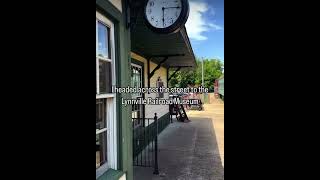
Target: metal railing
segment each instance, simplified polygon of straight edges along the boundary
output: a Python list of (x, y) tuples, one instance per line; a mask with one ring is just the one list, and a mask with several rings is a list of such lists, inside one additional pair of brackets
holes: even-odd
[(158, 119), (156, 112), (154, 118), (132, 118), (133, 136), (133, 165), (135, 166), (150, 167), (154, 167), (154, 174), (159, 174), (158, 167), (158, 135), (170, 122), (169, 116)]
[(154, 158), (153, 153), (155, 149), (155, 143), (156, 131), (155, 122), (154, 118), (132, 118), (133, 134), (133, 165), (135, 166), (152, 167), (153, 165)]

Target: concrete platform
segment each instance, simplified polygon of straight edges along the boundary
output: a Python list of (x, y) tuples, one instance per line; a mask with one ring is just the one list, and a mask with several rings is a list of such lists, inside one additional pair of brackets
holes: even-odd
[(191, 122), (185, 123), (175, 121), (166, 128), (159, 136), (159, 167), (160, 175), (153, 175), (153, 168), (138, 167), (134, 166), (134, 179), (137, 180), (194, 180), (224, 180), (224, 107), (223, 102), (217, 100), (209, 104), (204, 104), (204, 111), (189, 111), (187, 113)]

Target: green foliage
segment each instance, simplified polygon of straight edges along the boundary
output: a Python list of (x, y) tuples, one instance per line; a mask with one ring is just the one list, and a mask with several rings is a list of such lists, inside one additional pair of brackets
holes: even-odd
[[(182, 68), (181, 70), (176, 73), (174, 77), (172, 77), (169, 83), (170, 87), (179, 87), (181, 88), (188, 87), (188, 85), (193, 86), (200, 86), (202, 83), (202, 60), (197, 58), (196, 62), (197, 66), (196, 68), (192, 70), (188, 68), (189, 69), (186, 69)], [(218, 78), (223, 74), (222, 71), (223, 64), (220, 60), (216, 59), (203, 59), (204, 79), (204, 87), (207, 87), (212, 93), (215, 80), (216, 79)], [(175, 70), (176, 69), (170, 69), (170, 73), (169, 71), (170, 76), (172, 75)]]

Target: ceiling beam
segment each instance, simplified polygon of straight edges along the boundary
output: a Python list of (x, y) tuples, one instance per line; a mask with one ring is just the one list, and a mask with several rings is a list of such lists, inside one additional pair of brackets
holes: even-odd
[(157, 55), (154, 55), (148, 56), (152, 58), (157, 57), (170, 57), (181, 56), (185, 56), (185, 54), (161, 54)]

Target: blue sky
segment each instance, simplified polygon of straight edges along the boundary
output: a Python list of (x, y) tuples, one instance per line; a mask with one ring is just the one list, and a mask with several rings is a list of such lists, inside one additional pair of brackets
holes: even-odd
[(196, 57), (211, 58), (217, 58), (224, 62), (224, 0), (189, 0), (190, 10), (189, 17), (187, 21), (186, 26), (189, 37), (191, 41), (192, 47)]

